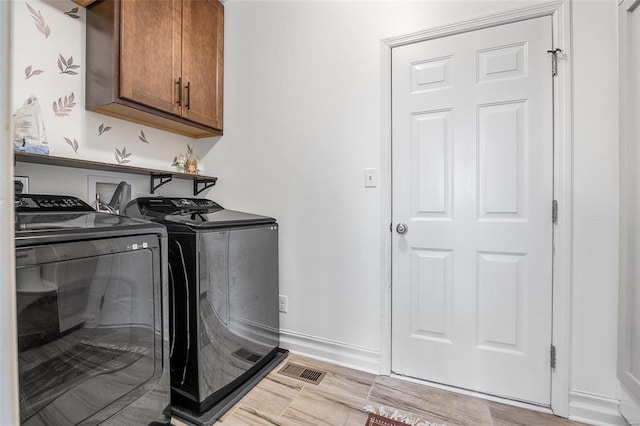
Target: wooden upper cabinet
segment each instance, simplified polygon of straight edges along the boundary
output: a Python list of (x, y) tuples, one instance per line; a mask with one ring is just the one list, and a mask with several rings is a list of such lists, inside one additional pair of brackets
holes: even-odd
[(222, 93), (223, 71), (223, 7), (220, 2), (208, 0), (184, 0), (182, 15), (182, 76), (186, 89), (183, 116), (188, 119), (195, 121), (217, 128), (222, 128)]
[(120, 97), (175, 114), (180, 115), (180, 107), (178, 103), (179, 84), (181, 75), (181, 28), (182, 0), (126, 1), (122, 1), (121, 29), (122, 37), (121, 44), (122, 48), (120, 56), (121, 69), (120, 80)]
[(223, 5), (216, 0), (98, 0), (87, 8), (87, 109), (194, 137), (203, 137), (222, 134), (223, 58)]

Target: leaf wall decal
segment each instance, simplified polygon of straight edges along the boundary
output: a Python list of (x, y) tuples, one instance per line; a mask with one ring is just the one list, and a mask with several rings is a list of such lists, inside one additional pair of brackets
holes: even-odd
[(74, 101), (75, 99), (73, 92), (69, 96), (65, 96), (63, 101), (60, 97), (57, 102), (55, 100), (53, 103), (53, 108), (55, 116), (61, 117), (68, 116), (72, 108), (76, 105)]
[(141, 130), (141, 135), (140, 133), (139, 139), (144, 143), (149, 144), (149, 141), (147, 139), (145, 134), (143, 130)]
[(65, 12), (64, 13), (64, 14), (70, 16), (70, 17), (75, 19), (79, 19), (80, 17), (81, 16), (77, 15), (78, 9), (79, 11), (78, 7), (75, 7), (70, 10), (71, 11)]
[(110, 126), (105, 126), (103, 122), (98, 128), (98, 135), (100, 136), (104, 133), (112, 129), (112, 127)]
[(39, 70), (33, 70), (33, 68), (31, 65), (25, 68), (25, 79), (28, 79), (34, 76), (42, 74), (45, 71)]
[(119, 164), (125, 164), (130, 162), (131, 161), (127, 158), (130, 157), (132, 153), (127, 153), (126, 151), (126, 147), (123, 147), (122, 151), (121, 151), (117, 148), (115, 148), (115, 154), (116, 162)]
[(27, 3), (25, 3), (33, 19), (37, 29), (43, 34), (45, 35), (45, 38), (48, 38), (51, 33), (51, 31), (49, 27), (46, 23), (44, 18), (41, 12), (34, 9)]
[(80, 65), (73, 64), (73, 57), (71, 56), (66, 60), (63, 55), (59, 53), (58, 62), (58, 68), (60, 69), (60, 73), (62, 74), (77, 75), (78, 73), (72, 70), (80, 68)]
[(74, 138), (72, 142), (69, 138), (64, 137), (65, 141), (71, 146), (76, 154), (78, 153), (79, 144), (77, 140)]

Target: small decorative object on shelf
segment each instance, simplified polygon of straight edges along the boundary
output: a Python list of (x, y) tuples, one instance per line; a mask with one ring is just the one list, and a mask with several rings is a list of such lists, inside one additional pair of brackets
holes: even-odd
[(172, 165), (185, 172), (189, 174), (198, 174), (198, 169), (197, 167), (198, 163), (198, 159), (190, 145), (187, 145), (187, 154), (180, 154), (174, 158)]
[(185, 169), (186, 173), (193, 174), (197, 174), (197, 161), (187, 160), (186, 163)]

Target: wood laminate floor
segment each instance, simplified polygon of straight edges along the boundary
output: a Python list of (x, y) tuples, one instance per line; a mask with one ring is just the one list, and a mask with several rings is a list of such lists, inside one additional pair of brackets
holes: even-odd
[[(429, 422), (451, 426), (476, 426), (480, 425), (497, 426), (517, 425), (522, 426), (576, 426), (581, 424), (560, 417), (451, 392), (390, 377), (375, 375), (292, 354), (269, 374), (214, 425), (217, 426), (364, 426), (368, 415), (362, 408), (369, 405), (377, 410), (381, 406), (390, 411), (397, 410), (403, 414)], [(277, 373), (286, 362), (292, 362), (328, 373), (317, 386)], [(185, 424), (174, 419), (174, 424), (181, 426)]]

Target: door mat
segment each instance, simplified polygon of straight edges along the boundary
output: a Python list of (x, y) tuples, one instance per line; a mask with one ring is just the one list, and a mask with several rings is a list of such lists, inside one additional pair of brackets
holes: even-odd
[(367, 419), (365, 426), (406, 426), (406, 424), (396, 420), (389, 419), (385, 417), (372, 413), (370, 413)]
[(408, 425), (415, 426), (446, 426), (445, 424), (435, 423), (424, 421), (416, 417), (412, 417), (401, 413), (397, 410), (388, 409), (381, 405), (377, 410), (371, 406), (367, 406), (362, 409), (369, 413), (365, 426), (404, 426)]

